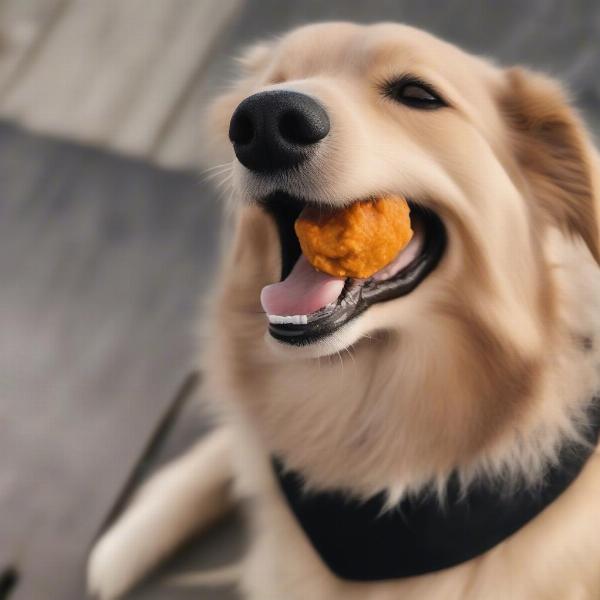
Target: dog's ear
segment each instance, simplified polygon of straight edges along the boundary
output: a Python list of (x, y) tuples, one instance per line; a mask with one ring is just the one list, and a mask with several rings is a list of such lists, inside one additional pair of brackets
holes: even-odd
[(585, 242), (596, 261), (600, 264), (600, 248), (597, 215), (595, 206), (598, 181), (594, 171), (597, 167), (593, 147), (577, 114), (570, 105), (562, 88), (556, 81), (542, 75), (520, 68), (512, 68), (505, 72), (500, 101), (501, 110), (509, 126), (510, 143), (533, 196), (546, 218), (571, 234), (579, 235)]

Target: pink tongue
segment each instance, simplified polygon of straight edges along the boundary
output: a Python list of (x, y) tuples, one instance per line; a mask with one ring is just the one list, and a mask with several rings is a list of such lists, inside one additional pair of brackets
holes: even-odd
[(269, 285), (263, 288), (261, 295), (261, 302), (266, 314), (283, 316), (300, 315), (307, 315), (318, 310), (337, 299), (342, 292), (345, 282), (344, 278), (336, 278), (317, 271), (310, 265), (305, 257), (301, 255), (291, 272), (282, 282)]

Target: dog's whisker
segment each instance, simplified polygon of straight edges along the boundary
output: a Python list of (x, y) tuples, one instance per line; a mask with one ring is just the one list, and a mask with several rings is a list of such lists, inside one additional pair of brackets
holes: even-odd
[(226, 167), (228, 168), (223, 168), (222, 170), (211, 173), (202, 177), (202, 181), (207, 182), (211, 181), (225, 174), (233, 174), (233, 171), (231, 167)]
[(346, 347), (345, 349), (344, 347), (345, 352), (348, 354), (354, 365), (356, 365), (356, 361), (353, 352), (352, 352), (350, 347)]
[(206, 177), (204, 176), (209, 177), (217, 173), (233, 170), (233, 164), (231, 163), (227, 163), (229, 164), (220, 165), (211, 171), (205, 172), (200, 173), (201, 176)]
[(337, 347), (336, 350), (336, 354), (339, 360), (341, 368), (341, 373), (343, 376), (344, 372), (344, 364), (343, 357), (340, 350)]
[(232, 168), (233, 164), (232, 162), (227, 162), (219, 164), (207, 168), (201, 171), (199, 175), (204, 175), (213, 171), (216, 170), (220, 169), (224, 167), (228, 168)]
[(225, 187), (228, 183), (230, 183), (233, 177), (233, 173), (229, 173), (225, 178), (220, 181), (216, 183), (217, 188), (221, 188)]

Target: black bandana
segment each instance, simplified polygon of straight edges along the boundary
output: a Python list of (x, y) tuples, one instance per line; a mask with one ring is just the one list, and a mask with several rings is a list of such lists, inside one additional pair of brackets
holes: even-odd
[(285, 470), (280, 460), (273, 459), (274, 471), (292, 512), (320, 557), (333, 573), (343, 579), (357, 581), (375, 581), (414, 576), (448, 568), (471, 559), (489, 550), (517, 531), (554, 501), (575, 479), (593, 452), (600, 432), (600, 403), (594, 398), (590, 412), (590, 425), (584, 436), (588, 443), (562, 447), (558, 463), (549, 467), (542, 482), (534, 489), (519, 488), (508, 494), (489, 484), (473, 484), (465, 495), (461, 495), (456, 475), (449, 480), (445, 507), (433, 494), (424, 494), (418, 498), (404, 498), (395, 509), (385, 510), (386, 498), (383, 493), (361, 502), (342, 492), (303, 492), (301, 475)]

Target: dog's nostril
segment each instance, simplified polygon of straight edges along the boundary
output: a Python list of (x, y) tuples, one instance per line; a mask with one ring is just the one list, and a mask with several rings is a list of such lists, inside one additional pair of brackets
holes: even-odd
[(245, 113), (238, 113), (231, 121), (229, 135), (231, 141), (235, 143), (244, 145), (250, 143), (254, 136), (254, 124), (250, 116)]
[(297, 110), (287, 110), (281, 117), (279, 121), (279, 133), (283, 139), (294, 144), (313, 144), (324, 138), (327, 133), (323, 133), (323, 124), (317, 119), (311, 119), (310, 116)]
[(309, 112), (301, 111), (294, 108), (283, 113), (280, 118), (278, 126), (280, 135), (287, 141), (294, 144), (298, 144), (307, 145), (316, 143), (325, 137), (329, 131), (329, 121), (324, 111)]

